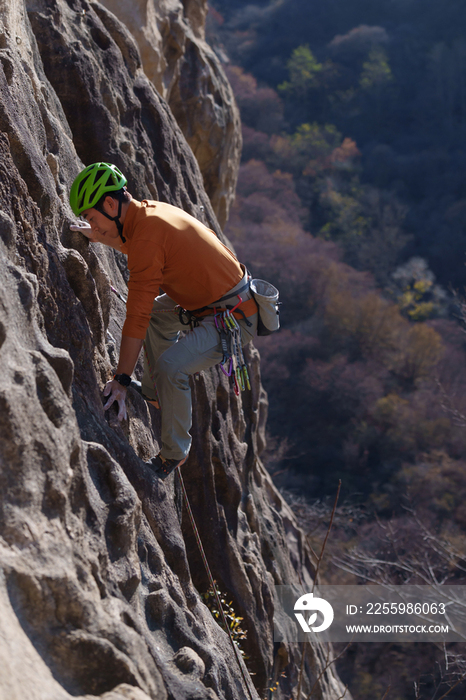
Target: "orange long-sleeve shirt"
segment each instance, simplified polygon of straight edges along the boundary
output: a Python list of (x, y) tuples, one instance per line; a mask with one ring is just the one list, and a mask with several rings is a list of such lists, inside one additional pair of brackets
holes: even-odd
[(220, 298), (241, 281), (243, 274), (240, 264), (234, 255), (217, 237), (213, 231), (179, 208), (165, 203), (145, 200), (139, 202), (133, 199), (129, 205), (124, 222), (123, 235), (126, 239), (121, 251), (128, 256), (128, 267), (130, 274), (128, 286), (127, 312), (122, 334), (134, 338), (144, 339), (149, 322), (154, 299), (159, 293), (159, 287), (185, 309), (193, 310), (210, 304)]

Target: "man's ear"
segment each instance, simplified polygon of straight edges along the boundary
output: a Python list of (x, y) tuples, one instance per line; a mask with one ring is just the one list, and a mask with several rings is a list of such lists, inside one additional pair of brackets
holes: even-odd
[(118, 202), (114, 198), (109, 195), (107, 195), (103, 203), (107, 205), (107, 211), (110, 215), (115, 216), (117, 215), (118, 211)]

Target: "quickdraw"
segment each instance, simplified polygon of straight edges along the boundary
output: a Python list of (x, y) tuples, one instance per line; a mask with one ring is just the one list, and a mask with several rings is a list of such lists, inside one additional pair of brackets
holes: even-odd
[(237, 305), (231, 309), (224, 309), (215, 312), (214, 319), (216, 328), (219, 333), (223, 356), (220, 365), (222, 372), (228, 377), (232, 377), (235, 393), (238, 397), (240, 391), (245, 391), (246, 388), (251, 389), (249, 375), (242, 348), (241, 337), (241, 329), (233, 314), (236, 309), (242, 302), (242, 298), (238, 295), (239, 301)]

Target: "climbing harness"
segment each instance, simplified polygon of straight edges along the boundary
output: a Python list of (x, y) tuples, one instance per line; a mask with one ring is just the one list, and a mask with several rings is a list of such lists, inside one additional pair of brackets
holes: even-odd
[(180, 481), (184, 501), (200, 554), (209, 580), (210, 585), (215, 594), (217, 606), (221, 614), (224, 626), (227, 631), (234, 653), (240, 671), (245, 685), (247, 689), (250, 700), (253, 700), (253, 695), (245, 671), (241, 662), (241, 658), (238, 650), (234, 642), (232, 634), (223, 607), (212, 573), (207, 560), (200, 536), (194, 517), (180, 470), (177, 466), (176, 472)]
[[(240, 298), (240, 303), (242, 303), (240, 296), (240, 294), (247, 290), (249, 290), (251, 277), (248, 271), (242, 266), (245, 271), (244, 278), (242, 279), (247, 279), (242, 286), (238, 289), (223, 296), (219, 299), (215, 301), (211, 304), (192, 311), (193, 314), (201, 314), (201, 313), (218, 306), (224, 302), (237, 296)], [(234, 307), (236, 309), (239, 304)]]
[[(192, 330), (199, 325), (200, 318), (213, 314), (215, 326), (220, 336), (222, 359), (219, 365), (223, 373), (232, 380), (234, 392), (236, 396), (247, 389), (251, 390), (250, 378), (242, 347), (241, 329), (234, 314), (238, 313), (242, 315), (247, 325), (252, 325), (239, 307), (245, 303), (239, 293), (234, 294), (239, 300), (235, 306), (228, 305), (220, 309), (214, 306), (204, 307), (191, 312), (177, 305), (174, 309), (160, 309), (152, 313), (177, 313), (182, 326), (189, 326)], [(144, 352), (147, 365), (153, 384), (156, 396), (155, 400), (161, 405), (156, 386), (155, 377), (152, 372), (145, 341), (144, 344)], [(110, 284), (110, 288), (122, 302), (126, 303), (126, 299)], [(216, 302), (216, 304), (230, 298), (234, 295), (227, 295)], [(248, 281), (247, 285), (241, 287), (239, 291), (243, 291), (250, 286)], [(200, 317), (199, 313), (204, 313)]]

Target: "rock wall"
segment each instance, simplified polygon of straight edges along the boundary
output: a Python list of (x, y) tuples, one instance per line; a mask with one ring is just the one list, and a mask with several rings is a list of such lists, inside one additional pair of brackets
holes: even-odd
[(114, 13), (129, 29), (135, 38), (139, 48), (145, 73), (168, 103), (198, 162), (203, 177), (205, 189), (211, 201), (220, 226), (224, 226), (234, 196), (242, 146), (239, 112), (230, 86), (218, 58), (205, 41), (205, 21), (207, 10), (207, 0), (117, 0), (103, 0), (102, 4)]
[[(101, 4), (82, 0), (0, 0), (0, 359), (3, 373), (0, 389), (0, 700), (62, 700), (70, 697), (107, 700), (242, 699), (248, 697), (227, 637), (199, 597), (208, 587), (181, 498), (179, 479), (158, 482), (142, 463), (157, 452), (158, 413), (129, 391), (129, 420), (120, 426), (113, 411), (102, 411), (101, 387), (111, 376), (125, 309), (110, 290), (110, 282), (125, 293), (125, 261), (111, 249), (91, 245), (80, 235), (69, 232), (72, 215), (67, 202), (68, 187), (84, 164), (101, 159), (115, 162), (127, 173), (130, 189), (138, 199), (148, 196), (182, 206), (221, 234), (198, 165), (167, 103), (144, 73), (137, 44), (125, 26)], [(302, 650), (293, 643), (273, 648), (273, 584), (308, 580), (311, 569), (302, 535), (260, 462), (267, 400), (261, 387), (257, 352), (248, 348), (253, 390), (237, 399), (217, 368), (193, 380), (194, 410), (193, 449), (182, 473), (215, 578), (230, 595), (249, 635), (245, 646), (259, 699), (280, 675), (276, 698), (288, 698), (296, 685)], [(308, 692), (320, 675), (324, 657), (322, 649), (307, 647), (303, 689)], [(331, 668), (320, 677), (314, 696), (331, 700), (343, 694)], [(191, 13), (202, 12), (202, 3), (185, 4)]]

